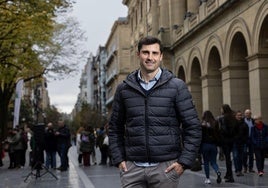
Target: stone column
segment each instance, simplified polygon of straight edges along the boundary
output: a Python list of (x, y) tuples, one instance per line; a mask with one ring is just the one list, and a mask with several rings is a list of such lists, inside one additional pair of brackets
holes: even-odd
[(248, 58), (249, 70), (249, 78), (250, 98), (250, 102), (251, 108), (253, 115), (261, 115), (262, 117), (264, 122), (268, 123), (268, 71), (268, 63), (267, 65), (268, 59), (268, 55), (266, 54), (258, 54)]
[(186, 0), (169, 0), (170, 18), (170, 26), (171, 28), (175, 26), (175, 27), (178, 26), (182, 25), (184, 21), (184, 17), (186, 12)]
[(244, 109), (250, 105), (249, 89), (249, 85), (248, 74), (247, 66), (237, 66), (231, 65), (233, 66), (228, 66), (223, 68), (222, 70), (222, 74), (223, 94), (223, 99), (224, 99), (223, 103), (231, 105), (232, 109), (236, 110), (240, 110)]
[(158, 1), (154, 1), (156, 0), (150, 2), (153, 4), (151, 4), (152, 20), (152, 31), (153, 35), (157, 35), (159, 28), (159, 14), (158, 5)]
[(169, 11), (169, 1), (165, 0), (159, 0), (160, 12), (160, 22), (159, 26), (163, 28), (164, 28), (164, 29), (169, 27), (169, 15), (168, 17)]
[(222, 100), (223, 99), (222, 92), (222, 87), (221, 78), (217, 76), (209, 75), (202, 77), (202, 88), (203, 106), (203, 111), (208, 110), (209, 110), (212, 112), (215, 117), (221, 114), (220, 109), (220, 108), (223, 103)]
[(193, 102), (197, 111), (199, 118), (203, 117), (202, 116), (203, 111), (202, 106), (203, 106), (202, 101), (202, 93), (201, 84), (200, 80), (192, 80), (192, 81), (187, 83), (189, 90), (191, 93), (193, 100)]
[(191, 14), (195, 14), (198, 13), (199, 6), (200, 4), (199, 0), (187, 0), (187, 15), (185, 16), (189, 16), (190, 18)]
[(160, 16), (159, 14), (160, 20), (159, 27), (158, 36), (162, 42), (164, 46), (169, 46), (170, 44), (170, 30), (169, 23), (170, 25), (169, 16), (169, 1), (167, 0), (159, 0)]

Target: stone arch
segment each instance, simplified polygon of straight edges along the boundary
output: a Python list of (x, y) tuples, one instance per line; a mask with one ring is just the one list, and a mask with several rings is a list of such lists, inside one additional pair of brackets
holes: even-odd
[(226, 42), (226, 56), (225, 63), (221, 70), (222, 70), (222, 82), (224, 90), (223, 91), (223, 102), (231, 105), (234, 110), (243, 110), (250, 107), (249, 84), (249, 74), (248, 69), (249, 69), (247, 60), (248, 54), (252, 53), (250, 36), (248, 27), (247, 26), (242, 18), (240, 18), (233, 21), (228, 31)]
[(185, 60), (181, 57), (180, 57), (177, 62), (179, 63), (176, 63), (176, 69), (175, 69), (177, 74), (176, 76), (181, 79), (185, 82), (186, 82), (186, 70), (185, 72), (186, 68), (186, 65)]
[[(222, 44), (223, 44), (218, 35), (213, 35), (211, 36), (210, 36), (205, 47), (204, 60), (204, 68), (203, 73), (205, 74), (203, 75), (208, 74), (209, 66), (209, 61), (208, 61), (210, 57), (212, 48), (216, 48), (219, 54), (221, 64), (223, 61), (223, 48)], [(221, 66), (222, 68), (222, 63)]]
[[(254, 24), (253, 28), (255, 28), (253, 31), (252, 41), (253, 45), (253, 49), (254, 53), (258, 53), (260, 54), (264, 53), (267, 54), (268, 52), (267, 53), (268, 48), (267, 47), (268, 40), (267, 42), (268, 35), (268, 31), (267, 33), (268, 27), (268, 1), (264, 1), (264, 2), (258, 11), (258, 13), (254, 22)], [(267, 43), (265, 44), (264, 42), (266, 41)]]
[(252, 54), (252, 47), (251, 49), (252, 44), (250, 38), (250, 33), (249, 29), (244, 20), (245, 19), (239, 18), (233, 21), (228, 29), (226, 37), (225, 46), (225, 50), (223, 53), (223, 63), (224, 63), (222, 67), (223, 68), (230, 65), (228, 64), (230, 63), (229, 59), (225, 59), (224, 57), (229, 58), (230, 56), (230, 50), (233, 40), (234, 36), (238, 33), (241, 33), (245, 41), (245, 44), (247, 48), (247, 54)]
[(222, 63), (222, 53), (223, 51), (222, 46), (220, 40), (218, 36), (211, 36), (208, 41), (207, 45), (206, 46), (204, 66), (204, 74), (202, 77), (202, 81), (203, 103), (203, 111), (208, 110), (209, 110), (215, 115), (219, 115), (220, 113), (220, 107), (223, 103), (223, 98), (222, 93), (223, 89), (222, 86), (222, 82), (221, 71), (220, 71)]
[(201, 71), (201, 62), (195, 55), (191, 62), (189, 68), (190, 66), (190, 72), (189, 76), (190, 78), (190, 82), (188, 82), (188, 86), (190, 91), (192, 95), (193, 101), (198, 113), (199, 117), (201, 118), (203, 110), (202, 109), (203, 105), (202, 98), (202, 89), (201, 84), (202, 86), (201, 79), (200, 79), (202, 74)]
[[(187, 72), (188, 78), (187, 80), (191, 80), (191, 69), (192, 64), (194, 59), (197, 58), (200, 63), (200, 65), (201, 71), (203, 70), (202, 63), (200, 62), (204, 62), (202, 60), (201, 50), (197, 47), (196, 46), (192, 48), (189, 54), (189, 57), (187, 63), (188, 61), (187, 67), (190, 67), (190, 68), (188, 68)], [(202, 74), (202, 72), (201, 73), (200, 77)]]

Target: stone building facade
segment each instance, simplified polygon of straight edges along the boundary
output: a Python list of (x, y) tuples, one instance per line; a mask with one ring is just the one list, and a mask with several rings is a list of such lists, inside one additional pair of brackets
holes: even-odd
[(107, 55), (105, 67), (106, 67), (106, 100), (107, 116), (109, 116), (111, 112), (113, 99), (114, 95), (117, 85), (123, 81), (130, 72), (134, 70), (137, 65), (130, 60), (130, 30), (128, 22), (126, 18), (119, 18), (114, 24), (111, 30), (111, 32), (106, 43), (105, 47), (107, 51)]
[[(131, 64), (138, 65), (136, 54), (136, 48), (138, 40), (143, 36), (150, 35), (159, 37), (162, 41), (165, 48), (163, 66), (171, 70), (180, 78), (186, 82), (192, 94), (197, 109), (200, 116), (204, 110), (211, 110), (215, 116), (220, 115), (220, 108), (222, 104), (228, 104), (235, 110), (239, 110), (243, 111), (247, 108), (252, 109), (253, 114), (259, 114), (263, 116), (264, 121), (268, 122), (268, 84), (265, 84), (268, 80), (268, 1), (264, 0), (123, 0), (122, 3), (128, 7), (128, 25), (130, 32), (130, 36), (122, 36), (118, 33), (117, 38), (130, 41), (129, 47), (127, 52), (130, 55), (129, 62), (124, 61), (124, 66)], [(115, 87), (118, 82), (114, 82), (110, 87), (109, 102), (113, 101), (111, 97)], [(116, 40), (112, 34), (107, 43), (107, 47), (111, 48), (111, 41)], [(126, 71), (122, 71), (124, 78), (126, 73), (134, 69), (125, 67)], [(121, 67), (123, 63), (117, 63)]]

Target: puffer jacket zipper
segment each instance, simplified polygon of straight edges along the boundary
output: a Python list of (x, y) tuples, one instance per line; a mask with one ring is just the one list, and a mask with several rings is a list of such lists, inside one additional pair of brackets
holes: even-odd
[(144, 103), (145, 101), (145, 135), (146, 143), (145, 141), (146, 147), (146, 151), (147, 161), (149, 162), (151, 161), (150, 156), (150, 151), (148, 146), (149, 142), (148, 129), (149, 129), (148, 124), (149, 124), (148, 119), (148, 103), (147, 99), (148, 95), (146, 95), (144, 101), (145, 99)]

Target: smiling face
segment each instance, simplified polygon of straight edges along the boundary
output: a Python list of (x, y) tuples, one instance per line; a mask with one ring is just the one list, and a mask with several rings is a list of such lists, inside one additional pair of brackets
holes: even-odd
[(148, 74), (152, 73), (157, 72), (159, 67), (162, 60), (163, 55), (160, 50), (160, 45), (157, 43), (153, 44), (147, 45), (142, 45), (142, 47), (138, 53), (137, 54), (140, 60), (140, 68), (143, 73), (147, 73)]

